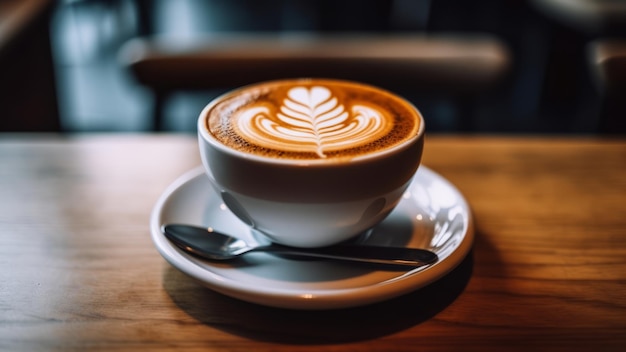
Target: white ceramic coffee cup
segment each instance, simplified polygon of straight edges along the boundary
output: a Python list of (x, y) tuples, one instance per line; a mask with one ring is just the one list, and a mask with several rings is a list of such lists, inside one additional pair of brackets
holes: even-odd
[(203, 109), (198, 120), (198, 135), (201, 158), (210, 182), (221, 195), (224, 202), (235, 215), (274, 242), (295, 247), (318, 247), (336, 244), (363, 233), (384, 219), (399, 202), (420, 164), (424, 139), (424, 122), (420, 113), (413, 105), (399, 97), (414, 113), (418, 124), (417, 132), (402, 143), (387, 149), (372, 152), (337, 162), (328, 162), (324, 160), (303, 160), (280, 159), (248, 153), (231, 148), (221, 143), (208, 129), (206, 121), (214, 106), (224, 99), (240, 93), (245, 87), (216, 98)]

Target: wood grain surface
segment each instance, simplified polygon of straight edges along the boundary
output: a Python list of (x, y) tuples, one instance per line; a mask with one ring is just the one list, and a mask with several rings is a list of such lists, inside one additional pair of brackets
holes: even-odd
[(363, 307), (326, 311), (295, 311), (258, 306), (214, 293), (167, 264), (151, 243), (148, 225), (150, 212), (160, 193), (179, 175), (200, 163), (195, 137), (183, 135), (0, 135), (0, 351), (468, 351), (544, 350), (581, 351), (626, 351), (626, 141), (621, 139), (467, 136), (428, 136), (422, 162), (451, 181), (463, 192), (474, 211), (477, 238), (471, 253), (452, 273), (423, 289), (392, 300)]

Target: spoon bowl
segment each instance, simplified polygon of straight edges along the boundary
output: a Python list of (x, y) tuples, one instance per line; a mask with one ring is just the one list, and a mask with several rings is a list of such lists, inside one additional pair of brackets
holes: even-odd
[(297, 248), (272, 243), (265, 245), (253, 246), (240, 239), (218, 232), (213, 229), (181, 224), (170, 224), (162, 226), (162, 231), (165, 237), (181, 249), (189, 253), (206, 259), (219, 261), (232, 259), (250, 252), (263, 252), (275, 254), (349, 261), (417, 267), (434, 264), (438, 259), (437, 254), (426, 249), (344, 244), (333, 246), (317, 248)]

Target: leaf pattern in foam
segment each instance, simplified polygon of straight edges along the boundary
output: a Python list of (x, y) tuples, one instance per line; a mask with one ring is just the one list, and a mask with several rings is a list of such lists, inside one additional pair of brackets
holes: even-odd
[(331, 93), (328, 88), (320, 86), (308, 87), (295, 87), (289, 90), (278, 112), (273, 117), (270, 109), (266, 106), (254, 106), (242, 112), (239, 117), (237, 126), (242, 136), (250, 142), (256, 144), (273, 149), (298, 152), (303, 151), (310, 151), (322, 158), (326, 157), (326, 152), (359, 146), (373, 141), (379, 138), (388, 131), (390, 122), (384, 118), (381, 112), (371, 107), (363, 105), (354, 105), (350, 111), (346, 110)]

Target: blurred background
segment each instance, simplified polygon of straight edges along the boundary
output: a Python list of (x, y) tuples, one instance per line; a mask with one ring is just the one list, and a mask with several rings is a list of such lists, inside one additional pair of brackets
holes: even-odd
[[(558, 134), (600, 134), (624, 132), (622, 66), (606, 66), (609, 59), (626, 57), (621, 41), (625, 33), (626, 1), (613, 0), (167, 0), (0, 0), (0, 131), (129, 132), (170, 131), (194, 133), (198, 112), (214, 97), (255, 77), (225, 63), (222, 69), (214, 54), (236, 63), (230, 56), (245, 45), (246, 63), (254, 69), (257, 56), (282, 55), (286, 41), (270, 39), (292, 33), (305, 34), (305, 38), (341, 38), (346, 34), (358, 34), (360, 51), (352, 50), (350, 58), (357, 63), (341, 66), (340, 76), (355, 68), (354, 75), (405, 96), (423, 112), (430, 132), (543, 133)], [(205, 72), (195, 80), (209, 82), (219, 71), (235, 78), (231, 84), (222, 77), (209, 84), (191, 84), (176, 76), (183, 69)], [(269, 44), (252, 46), (249, 41), (215, 39), (223, 33), (264, 34)], [(358, 73), (360, 54), (363, 62), (376, 64), (385, 60), (385, 66), (366, 66)], [(303, 51), (318, 54), (317, 48), (327, 46), (311, 40), (313, 47)], [(309, 41), (289, 46), (289, 55)], [(176, 60), (164, 60), (165, 55), (174, 55)], [(236, 48), (225, 54), (224, 48)]]

